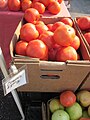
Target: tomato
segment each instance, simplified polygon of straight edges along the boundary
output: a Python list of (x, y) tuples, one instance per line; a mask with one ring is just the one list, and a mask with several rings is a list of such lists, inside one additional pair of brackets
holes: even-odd
[(68, 46), (72, 44), (70, 43), (72, 43), (75, 36), (75, 32), (74, 28), (68, 25), (64, 25), (62, 26), (57, 28), (54, 32), (54, 39), (56, 43), (63, 46)]
[(27, 47), (26, 52), (27, 56), (34, 58), (39, 58), (41, 60), (47, 60), (48, 58), (48, 48), (47, 47), (41, 40), (37, 39), (36, 40), (30, 41)]
[(50, 3), (54, 0), (38, 0), (45, 5), (47, 7), (49, 4)]
[(24, 0), (21, 2), (21, 7), (23, 12), (24, 11), (32, 6), (32, 1), (28, 0)]
[(82, 117), (78, 120), (90, 120), (90, 118), (86, 118)]
[(35, 24), (38, 19), (39, 21), (40, 16), (39, 12), (37, 12), (39, 11), (34, 8), (28, 8), (30, 9), (26, 9), (25, 12), (24, 17), (27, 22)]
[(39, 33), (40, 34), (41, 34), (49, 29), (48, 28), (44, 23), (43, 25), (40, 21), (39, 23), (35, 24), (35, 26), (37, 30)]
[(69, 46), (67, 47), (63, 47), (59, 50), (57, 51), (56, 56), (56, 61), (65, 62), (68, 60), (77, 60), (77, 52), (76, 51), (73, 47)]
[(71, 91), (68, 90), (63, 92), (60, 94), (60, 103), (65, 107), (69, 107), (73, 105), (76, 101), (76, 97), (74, 93)]
[(49, 60), (54, 61), (56, 60), (56, 54), (59, 48), (60, 50), (62, 46), (55, 44), (54, 45), (49, 51), (48, 54), (48, 58)]
[(56, 0), (61, 4), (63, 0)]
[(81, 30), (85, 30), (90, 29), (90, 17), (88, 16), (82, 16), (84, 17), (80, 17), (77, 21), (78, 25), (79, 26)]
[(54, 33), (50, 31), (46, 31), (48, 32), (42, 32), (44, 33), (40, 34), (39, 39), (41, 40), (47, 45), (48, 49), (51, 49), (55, 43), (54, 38), (53, 40), (53, 35)]
[(76, 37), (73, 39), (73, 41), (70, 46), (72, 46), (76, 51), (80, 46), (80, 40), (78, 36), (74, 36)]
[(59, 27), (65, 25), (63, 22), (55, 22), (52, 27), (52, 31), (54, 31)]
[(90, 32), (88, 32), (84, 34), (84, 36), (89, 45), (90, 45)]
[(54, 2), (49, 3), (48, 8), (49, 12), (56, 15), (57, 14), (61, 11), (61, 7), (59, 3), (56, 1), (52, 1)]
[(20, 37), (23, 41), (24, 40), (28, 42), (34, 39), (38, 38), (39, 34), (37, 30), (36, 29), (35, 25), (31, 23), (27, 23), (23, 25), (20, 30)]
[(26, 53), (26, 48), (28, 44), (28, 42), (20, 40), (20, 41), (16, 43), (15, 48), (15, 50), (16, 54), (20, 55), (24, 55), (25, 57)]
[(9, 10), (14, 11), (19, 11), (21, 6), (20, 4), (20, 0), (8, 0), (8, 6)]
[(8, 0), (0, 0), (0, 8), (5, 8), (7, 5)]
[(33, 2), (33, 8), (37, 9), (40, 14), (43, 14), (45, 12), (45, 8), (44, 4), (43, 4), (39, 2), (35, 2), (34, 4)]
[(65, 24), (72, 26), (73, 26), (73, 20), (72, 22), (71, 18), (65, 17), (60, 20), (60, 21), (64, 23)]
[(52, 28), (53, 24), (47, 24), (47, 26), (50, 32), (51, 30), (52, 32)]

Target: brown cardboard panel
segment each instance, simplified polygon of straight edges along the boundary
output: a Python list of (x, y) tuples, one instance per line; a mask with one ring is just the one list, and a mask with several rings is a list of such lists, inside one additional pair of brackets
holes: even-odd
[[(20, 66), (27, 65), (27, 69), (28, 73), (29, 83), (26, 85), (19, 88), (18, 87), (18, 91), (25, 91), (48, 92), (59, 92), (65, 90), (71, 90), (76, 91), (89, 72), (90, 70), (90, 63), (87, 58), (88, 54), (85, 57), (84, 56), (85, 60), (75, 61), (57, 62), (45, 61), (41, 61), (38, 59), (31, 58), (23, 56), (14, 56), (14, 50), (15, 44), (17, 41), (19, 37), (20, 31), (21, 25), (22, 27), (23, 20), (22, 20), (16, 30), (11, 42), (10, 47), (10, 51), (12, 58), (13, 63), (19, 68)], [(55, 21), (59, 21), (57, 20), (62, 18), (60, 17), (56, 18), (49, 19), (49, 17), (46, 22), (48, 22), (48, 20), (53, 22)], [(85, 48), (80, 50), (86, 50), (86, 47), (83, 47)], [(80, 43), (84, 46), (83, 42)], [(81, 51), (83, 55), (83, 53), (85, 52)]]
[(80, 90), (90, 90), (90, 72), (89, 72), (85, 79), (82, 83), (80, 87)]

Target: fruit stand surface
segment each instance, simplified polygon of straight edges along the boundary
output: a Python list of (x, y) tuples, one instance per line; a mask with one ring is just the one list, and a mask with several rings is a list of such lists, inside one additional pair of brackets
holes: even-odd
[[(12, 97), (11, 94), (8, 95), (4, 97), (3, 92), (2, 83), (1, 79), (2, 81), (3, 77), (1, 70), (0, 72), (0, 120), (20, 120), (21, 118), (21, 117), (16, 106)], [(77, 0), (79, 1), (75, 0), (71, 0), (71, 6), (69, 10), (71, 14), (71, 16), (75, 17), (78, 16), (85, 14), (88, 14), (90, 17), (90, 0)], [(32, 118), (28, 115), (30, 115), (29, 112), (32, 113), (32, 112), (37, 111), (35, 113), (36, 115), (38, 110), (39, 112), (40, 111), (40, 107), (38, 106), (37, 106), (35, 111), (34, 109), (33, 107), (31, 112), (31, 108), (29, 108), (29, 105), (26, 110), (27, 114), (26, 112), (27, 117), (26, 115), (26, 120), (32, 120), (29, 118)], [(40, 99), (41, 95), (40, 97), (38, 93), (36, 96), (36, 94), (32, 96), (33, 98), (37, 99), (37, 97), (38, 95)], [(39, 120), (42, 118), (39, 116), (35, 117), (34, 116), (35, 120)], [(21, 102), (24, 102), (25, 99), (23, 99), (24, 94), (22, 94)], [(2, 30), (4, 37), (5, 35), (5, 33), (6, 31), (3, 32)], [(7, 21), (7, 19), (5, 23), (8, 24)], [(13, 19), (10, 21), (13, 21), (14, 17)], [(22, 18), (18, 19), (18, 22), (20, 19)], [(27, 95), (27, 97), (31, 97), (29, 96)], [(4, 42), (3, 45), (5, 44)], [(0, 19), (1, 21), (1, 17)], [(8, 25), (7, 27), (9, 27)], [(6, 52), (5, 54), (7, 54)], [(14, 29), (15, 31), (15, 28)], [(9, 30), (8, 31), (9, 33)], [(7, 39), (8, 41), (8, 38)]]

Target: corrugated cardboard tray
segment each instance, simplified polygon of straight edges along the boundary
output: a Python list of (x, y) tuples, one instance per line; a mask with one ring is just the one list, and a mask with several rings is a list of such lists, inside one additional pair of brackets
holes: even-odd
[[(18, 26), (14, 34), (10, 44), (10, 51), (13, 63), (17, 66), (17, 68), (21, 67), (23, 65), (27, 65), (27, 69), (28, 73), (29, 82), (28, 84), (23, 86), (19, 88), (18, 87), (18, 91), (24, 91), (47, 92), (58, 92), (69, 89), (74, 91), (77, 90), (77, 89), (85, 78), (89, 72), (90, 70), (90, 62), (88, 60), (88, 51), (83, 41), (80, 36), (81, 44), (82, 47), (80, 48), (83, 58), (83, 60), (73, 61), (60, 62), (44, 61), (38, 60), (40, 59), (31, 58), (23, 56), (15, 56), (14, 54), (14, 50), (15, 44), (19, 38), (20, 33), (20, 29), (23, 23), (23, 19)], [(44, 19), (46, 24), (49, 23), (53, 23), (62, 18), (60, 17), (56, 18)]]

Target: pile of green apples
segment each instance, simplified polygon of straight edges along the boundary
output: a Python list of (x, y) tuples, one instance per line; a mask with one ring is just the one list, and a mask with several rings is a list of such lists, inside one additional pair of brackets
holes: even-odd
[[(50, 120), (90, 120), (90, 92), (87, 90), (80, 90), (82, 91), (77, 91), (79, 92), (75, 93), (71, 91), (67, 92), (69, 91), (63, 91), (58, 98), (54, 98), (50, 100), (48, 104), (49, 104), (49, 109), (50, 113), (51, 117), (50, 115)], [(71, 94), (70, 96), (69, 92), (72, 92), (73, 94), (73, 95)]]

